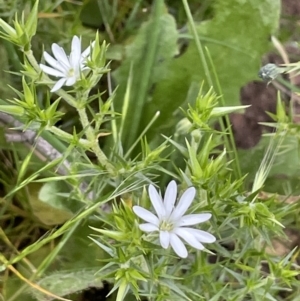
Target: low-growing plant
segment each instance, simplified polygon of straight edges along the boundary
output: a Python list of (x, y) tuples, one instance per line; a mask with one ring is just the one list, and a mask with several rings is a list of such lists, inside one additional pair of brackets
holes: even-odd
[[(298, 203), (264, 191), (268, 178), (276, 166), (278, 158), (283, 158), (287, 138), (293, 135), (298, 138), (298, 128), (289, 117), (279, 95), (276, 114), (270, 114), (275, 122), (267, 124), (276, 130), (265, 137), (268, 147), (248, 187), (249, 179), (241, 168), (241, 160), (236, 149), (228, 115), (243, 110), (248, 106), (228, 106), (224, 100), (212, 57), (202, 46), (186, 0), (183, 5), (189, 21), (200, 59), (203, 63), (207, 79), (191, 86), (189, 101), (173, 113), (175, 122), (164, 131), (160, 122), (155, 126), (161, 112), (157, 109), (150, 119), (146, 99), (147, 89), (134, 89), (139, 80), (135, 72), (137, 65), (127, 63), (115, 74), (111, 74), (112, 62), (108, 61), (109, 47), (98, 32), (83, 47), (84, 41), (78, 34), (72, 37), (68, 51), (57, 42), (52, 44), (51, 51), (43, 51), (43, 57), (39, 60), (32, 43), (38, 27), (38, 0), (33, 6), (29, 14), (15, 17), (12, 25), (0, 18), (0, 37), (15, 46), (20, 53), (22, 70), (11, 75), (20, 77), (21, 89), (11, 86), (14, 96), (1, 100), (0, 119), (14, 129), (5, 136), (7, 141), (27, 145), (28, 149), (16, 145), (10, 148), (14, 165), (11, 169), (14, 181), (9, 181), (5, 171), (1, 171), (5, 194), (1, 200), (0, 257), (3, 288), (0, 292), (3, 300), (78, 300), (78, 293), (93, 288), (102, 289), (108, 284), (107, 300), (210, 300), (285, 300), (296, 300), (299, 289), (297, 256), (298, 250), (292, 247), (280, 254), (276, 245), (280, 239), (288, 239), (284, 229), (285, 225), (297, 225)], [(139, 39), (144, 43), (145, 34), (153, 25), (153, 41), (159, 33), (159, 22), (165, 22), (171, 29), (173, 20), (163, 12), (163, 1), (154, 1), (154, 17), (143, 28)], [(260, 73), (264, 80), (272, 81), (282, 72), (298, 72), (299, 64), (283, 66), (266, 65)], [(71, 130), (64, 129), (65, 117), (69, 111), (73, 113)], [(147, 62), (157, 63), (154, 51), (147, 55)], [(113, 89), (111, 76), (120, 80), (120, 88)], [(123, 85), (123, 72), (129, 68), (125, 87)], [(142, 79), (151, 82), (149, 74), (142, 73)], [(133, 110), (132, 98), (136, 100), (137, 110)], [(171, 48), (169, 55), (175, 55)]]

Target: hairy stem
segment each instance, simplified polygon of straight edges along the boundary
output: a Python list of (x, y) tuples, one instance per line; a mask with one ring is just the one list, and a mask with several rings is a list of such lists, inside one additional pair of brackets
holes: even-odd
[(91, 147), (97, 157), (98, 160), (100, 164), (106, 168), (111, 174), (114, 174), (114, 169), (104, 153), (101, 149), (99, 145), (97, 136), (95, 134), (94, 130), (91, 126), (88, 119), (85, 108), (78, 107), (77, 109), (83, 129), (89, 142), (91, 143)]
[[(70, 134), (54, 126), (49, 126), (51, 127), (47, 127), (47, 131), (48, 130), (54, 134), (59, 137), (63, 140), (69, 143), (70, 143), (70, 141), (74, 140), (74, 139), (73, 135)], [(85, 148), (89, 148), (91, 147), (91, 143), (88, 140), (84, 139), (80, 138), (82, 139), (78, 139), (79, 144), (83, 146)]]

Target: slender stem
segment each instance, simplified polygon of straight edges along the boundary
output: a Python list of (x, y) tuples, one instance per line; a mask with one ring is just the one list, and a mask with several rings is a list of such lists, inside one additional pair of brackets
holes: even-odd
[(157, 119), (159, 117), (160, 113), (160, 111), (157, 111), (154, 116), (150, 121), (146, 127), (136, 140), (134, 143), (126, 153), (124, 157), (125, 158), (127, 158), (134, 149), (135, 147), (138, 143), (144, 136), (148, 130)]
[(77, 110), (78, 113), (80, 118), (79, 118), (81, 122), (87, 138), (88, 140), (91, 144), (90, 146), (94, 152), (100, 164), (106, 168), (111, 174), (114, 174), (114, 169), (113, 167), (108, 160), (106, 156), (99, 146), (98, 139), (95, 134), (93, 129), (90, 125), (86, 112), (85, 108), (82, 108), (78, 107)]
[(26, 56), (28, 60), (32, 66), (36, 71), (39, 71), (40, 69), (39, 65), (36, 60), (32, 52), (32, 50), (27, 50), (29, 51), (24, 51), (24, 53)]
[[(87, 89), (83, 94), (84, 95), (77, 95), (76, 99), (78, 99), (76, 108), (84, 131), (87, 138), (91, 144), (91, 147), (95, 154), (97, 158), (99, 163), (103, 166), (112, 174), (114, 174), (114, 169), (113, 167), (104, 153), (101, 149), (98, 142), (98, 138), (95, 134), (95, 130), (93, 128), (90, 124), (86, 111), (86, 101), (90, 92), (91, 89)], [(92, 84), (91, 86), (97, 85), (96, 84), (99, 79), (99, 75), (97, 73), (93, 73), (91, 79), (90, 77), (90, 81)]]
[(208, 66), (200, 39), (197, 32), (189, 6), (187, 0), (182, 0), (183, 5), (191, 28), (194, 39), (200, 58), (202, 62), (206, 77), (207, 81), (210, 86), (213, 86), (213, 84)]
[[(98, 143), (98, 139), (95, 134), (93, 129), (90, 125), (86, 112), (85, 107), (81, 104), (85, 104), (88, 97), (88, 90), (83, 96), (84, 101), (80, 101), (70, 95), (63, 90), (59, 89), (61, 90), (56, 91), (56, 94), (62, 97), (67, 103), (76, 108), (79, 115), (82, 126), (86, 133), (87, 140), (83, 139), (79, 139), (80, 144), (86, 147), (90, 147), (94, 152), (100, 164), (106, 168), (111, 174), (114, 174), (114, 169), (101, 149)], [(52, 126), (47, 129), (57, 135), (64, 138), (69, 142), (75, 138), (73, 136), (57, 128)], [(40, 72), (40, 68), (31, 50), (24, 52), (28, 60), (32, 66), (36, 70), (34, 71)], [(50, 80), (44, 73), (41, 79)], [(95, 80), (96, 75), (92, 80)]]
[(76, 101), (74, 97), (73, 97), (69, 94), (64, 91), (64, 90), (61, 89), (55, 92), (55, 93), (63, 98), (70, 106), (75, 107), (77, 106)]
[[(240, 165), (240, 161), (238, 155), (237, 149), (233, 133), (232, 128), (230, 125), (230, 120), (228, 115), (227, 114), (223, 117), (225, 117), (225, 121), (227, 126), (227, 129), (226, 129), (224, 121), (221, 117), (219, 120), (220, 120), (220, 125), (223, 133), (224, 131), (224, 134), (228, 128), (229, 136), (229, 140), (226, 134), (224, 137), (225, 145), (227, 149), (231, 149), (233, 152), (234, 165), (234, 170), (236, 178), (238, 179), (242, 178), (242, 174)], [(217, 72), (211, 56), (209, 52), (210, 51), (207, 51), (207, 55), (214, 74), (215, 76), (215, 80), (219, 95), (220, 95), (220, 101), (223, 107), (225, 107), (225, 101), (224, 96), (219, 79), (217, 75)], [(231, 154), (228, 155), (231, 157)]]
[(82, 221), (83, 220), (78, 220), (73, 226), (69, 228), (69, 230), (65, 233), (60, 241), (50, 253), (50, 254), (47, 255), (39, 266), (36, 272), (33, 276), (31, 280), (33, 280), (38, 277), (41, 277), (43, 274), (54, 260), (63, 247), (65, 246), (67, 242), (70, 238), (74, 232), (78, 227)]
[[(69, 143), (74, 139), (73, 135), (70, 134), (54, 126), (49, 126), (51, 127), (47, 127), (47, 131), (48, 130), (54, 134), (58, 137), (59, 137), (63, 140)], [(80, 138), (78, 141), (82, 146), (86, 148), (90, 148), (91, 147), (91, 143), (88, 140)]]

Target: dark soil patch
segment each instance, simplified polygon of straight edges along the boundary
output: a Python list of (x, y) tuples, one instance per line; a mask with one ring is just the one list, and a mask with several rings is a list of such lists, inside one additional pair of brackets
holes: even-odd
[(84, 291), (81, 296), (80, 301), (103, 301), (107, 300), (106, 296), (107, 296), (111, 289), (110, 285), (106, 282), (104, 282), (104, 284), (103, 288), (99, 289), (100, 288), (90, 288)]

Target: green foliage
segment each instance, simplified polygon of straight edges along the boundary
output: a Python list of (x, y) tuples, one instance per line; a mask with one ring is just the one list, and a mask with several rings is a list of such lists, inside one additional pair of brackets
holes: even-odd
[(28, 192), (27, 190), (29, 202), (31, 206), (33, 214), (45, 225), (55, 225), (62, 224), (73, 216), (73, 214), (70, 210), (70, 204), (69, 206), (65, 203), (68, 202), (64, 197), (59, 195), (59, 193), (63, 193), (63, 188), (67, 192), (66, 188), (64, 183), (58, 183), (53, 182), (51, 183), (47, 183), (42, 186), (38, 184), (31, 184), (27, 186)]
[(31, 38), (35, 35), (37, 27), (37, 20), (38, 7), (39, 1), (35, 1), (35, 3), (25, 21), (24, 19), (24, 15), (20, 18), (16, 15), (14, 22), (14, 28), (1, 19), (0, 20), (0, 27), (5, 31), (1, 33), (1, 37), (15, 44), (25, 51), (30, 51), (31, 45)]
[[(239, 92), (241, 87), (249, 81), (257, 78), (257, 71), (260, 65), (261, 57), (269, 48), (269, 43), (268, 41), (270, 34), (274, 32), (278, 25), (280, 2), (270, 0), (263, 3), (258, 0), (245, 1), (241, 0), (237, 0), (233, 1), (229, 0), (223, 1), (214, 1), (214, 17), (210, 20), (202, 23), (196, 24), (199, 37), (204, 47), (208, 49), (213, 62), (216, 67), (217, 76), (221, 86), (226, 105), (237, 105), (239, 102)], [(178, 58), (174, 59), (168, 66), (168, 76), (160, 81), (155, 87), (151, 103), (145, 109), (144, 126), (157, 110), (161, 112), (161, 117), (156, 123), (156, 127), (163, 128), (163, 125), (171, 123), (173, 126), (176, 121), (172, 120), (173, 112), (185, 102), (189, 88), (192, 83), (197, 83), (202, 82), (205, 78), (208, 89), (210, 84), (206, 76), (204, 68), (199, 58), (199, 52), (188, 30), (186, 35), (188, 46), (186, 51)], [(210, 69), (211, 74), (213, 69)]]
[[(265, 160), (268, 156), (274, 160), (270, 165), (270, 169), (265, 180), (266, 182), (263, 188), (265, 191), (274, 192), (287, 195), (297, 195), (300, 187), (298, 183), (300, 162), (299, 161), (299, 126), (293, 123), (290, 116), (286, 115), (286, 108), (279, 95), (278, 96), (276, 114), (267, 113), (273, 118), (274, 122), (266, 123), (263, 124), (280, 132), (266, 135), (262, 138), (258, 145), (247, 151), (239, 150), (239, 159), (244, 173), (248, 174), (247, 179), (247, 183), (252, 182), (255, 178), (255, 174), (259, 168), (261, 162)], [(270, 152), (274, 154), (270, 156)]]
[[(95, 276), (96, 269), (84, 269), (80, 270), (76, 270), (60, 271), (52, 274), (43, 278), (43, 279), (37, 282), (42, 287), (58, 296), (62, 296), (69, 295), (73, 293), (78, 293), (85, 289), (90, 288), (102, 288), (103, 286), (102, 281), (98, 280)], [(44, 295), (40, 293), (36, 290), (32, 290), (34, 297), (38, 300), (43, 301), (52, 300), (55, 299)]]
[[(63, 1), (35, 2), (20, 16), (18, 0), (10, 0), (4, 7), (13, 10), (5, 15), (0, 7), (0, 37), (6, 41), (2, 48), (8, 59), (1, 66), (12, 71), (5, 80), (12, 88), (10, 93), (5, 87), (0, 89), (0, 111), (11, 115), (6, 125), (10, 130), (1, 130), (1, 156), (3, 167), (0, 172), (1, 189), (0, 208), (0, 264), (3, 299), (8, 301), (69, 299), (79, 301), (81, 292), (93, 288), (102, 288), (104, 281), (110, 284), (110, 300), (236, 300), (282, 300), (282, 292), (288, 292), (288, 300), (296, 301), (299, 295), (297, 250), (290, 248), (280, 255), (273, 240), (285, 237), (284, 228), (298, 228), (299, 205), (265, 192), (283, 193), (285, 197), (298, 191), (299, 166), (298, 153), (299, 127), (288, 113), (279, 95), (276, 114), (269, 114), (275, 122), (267, 124), (277, 132), (263, 138), (258, 146), (246, 152), (236, 151), (232, 132), (228, 124), (228, 114), (246, 109), (238, 103), (240, 89), (246, 82), (256, 78), (262, 56), (269, 48), (269, 38), (279, 24), (279, 1), (235, 0), (194, 1), (173, 3), (165, 1), (87, 1), (78, 9), (79, 3)], [(217, 237), (217, 241), (206, 246), (204, 250), (196, 250), (188, 243), (188, 259), (178, 258), (171, 248), (164, 249), (159, 242), (157, 232), (143, 232), (133, 208), (134, 204), (153, 211), (147, 190), (150, 183), (161, 188), (171, 179), (177, 180), (179, 198), (188, 187), (195, 186), (196, 196), (187, 213), (210, 212), (213, 218), (200, 227)], [(50, 67), (61, 66), (62, 77), (56, 72), (41, 68), (39, 63), (45, 59)], [(47, 50), (52, 40), (59, 45), (51, 48), (53, 61), (44, 54), (41, 60), (42, 44)], [(82, 36), (82, 49), (69, 46), (72, 35)], [(49, 91), (57, 81), (67, 79), (68, 84), (53, 92)], [(296, 64), (279, 70), (286, 72), (298, 72), (300, 66)], [(90, 44), (92, 50), (87, 58), (82, 56), (82, 50)], [(9, 139), (17, 132), (22, 138), (12, 145)], [(79, 76), (72, 85), (74, 69), (79, 66)], [(98, 32), (83, 27), (81, 20), (87, 25), (97, 26)], [(275, 80), (275, 76), (264, 71), (263, 76)], [(284, 184), (277, 177), (281, 174), (287, 179)], [(217, 120), (221, 128), (214, 127)]]

